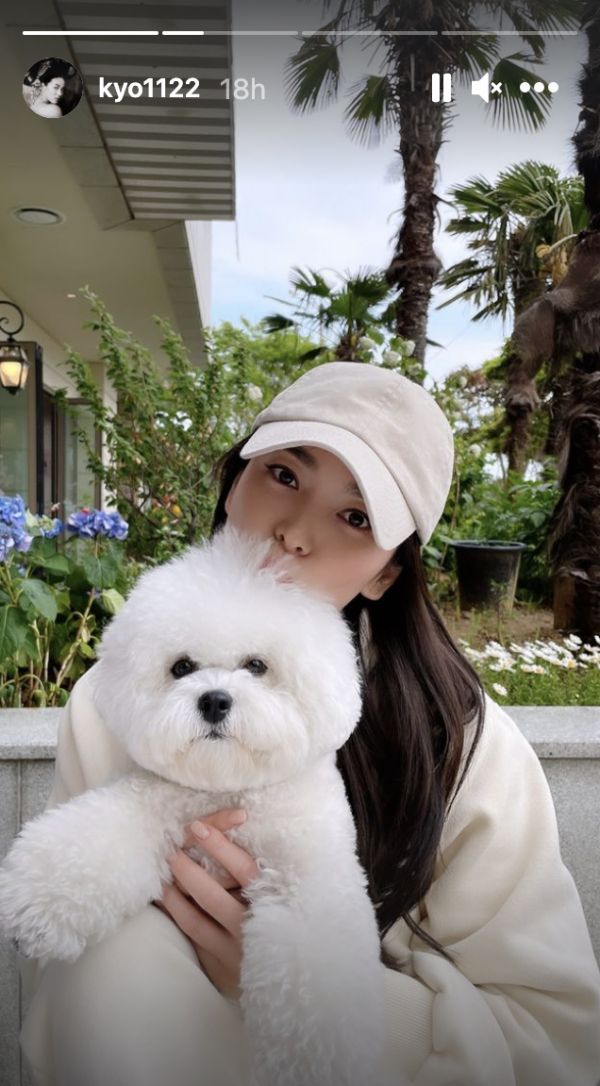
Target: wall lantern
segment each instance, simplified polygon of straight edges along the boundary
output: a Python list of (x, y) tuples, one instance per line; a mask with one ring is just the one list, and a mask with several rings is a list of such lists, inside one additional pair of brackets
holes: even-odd
[(14, 395), (25, 388), (29, 371), (29, 363), (25, 350), (12, 337), (23, 329), (24, 323), (24, 317), (20, 308), (13, 303), (0, 299), (0, 306), (8, 306), (16, 310), (19, 315), (20, 322), (14, 330), (8, 332), (3, 326), (11, 317), (0, 316), (0, 331), (8, 337), (6, 342), (0, 344), (0, 384), (5, 390)]

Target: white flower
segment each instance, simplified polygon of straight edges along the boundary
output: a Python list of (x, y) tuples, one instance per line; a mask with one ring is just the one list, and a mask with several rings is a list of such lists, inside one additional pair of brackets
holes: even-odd
[(459, 387), (464, 389), (466, 387), (467, 383), (467, 379), (465, 375), (461, 375), (458, 379), (458, 383)]
[(247, 391), (248, 398), (252, 401), (255, 402), (262, 400), (263, 396), (262, 390), (257, 386), (252, 384), (248, 386)]
[(547, 670), (540, 665), (530, 664), (520, 664), (520, 670), (524, 672), (539, 674), (546, 674)]
[(484, 659), (484, 653), (474, 649), (465, 644), (464, 653), (470, 658), (476, 661), (480, 661)]
[(401, 361), (401, 355), (397, 352), (390, 350), (386, 350), (383, 354), (383, 359), (385, 362), (394, 363)]
[(492, 688), (497, 694), (503, 697), (508, 697), (508, 692), (505, 687), (498, 683), (493, 683)]
[(473, 456), (477, 457), (481, 456), (483, 450), (481, 445), (475, 443), (470, 446), (470, 451)]
[(416, 345), (415, 341), (409, 340), (405, 340), (403, 346), (403, 351), (406, 356), (411, 356), (415, 349)]
[(373, 340), (367, 336), (364, 336), (359, 339), (358, 343), (361, 348), (369, 350), (373, 350), (376, 349), (377, 345), (374, 340)]

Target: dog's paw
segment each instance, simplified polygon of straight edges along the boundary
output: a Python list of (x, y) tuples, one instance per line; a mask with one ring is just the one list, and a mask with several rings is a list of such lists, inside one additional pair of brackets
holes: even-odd
[(52, 899), (51, 895), (40, 895), (39, 888), (21, 874), (0, 869), (0, 932), (12, 941), (20, 955), (29, 958), (56, 958), (73, 961), (80, 955), (87, 941), (75, 930), (70, 913), (72, 907), (66, 896), (60, 901)]
[(61, 931), (49, 926), (46, 919), (29, 915), (25, 917), (15, 918), (10, 924), (2, 923), (2, 931), (10, 937), (13, 946), (21, 957), (45, 960), (56, 959), (74, 962), (81, 954), (85, 947), (85, 941), (75, 932), (64, 927)]

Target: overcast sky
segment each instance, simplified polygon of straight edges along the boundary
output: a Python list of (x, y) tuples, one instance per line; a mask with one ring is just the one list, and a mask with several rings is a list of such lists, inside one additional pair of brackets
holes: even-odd
[[(235, 103), (237, 221), (213, 225), (213, 283), (212, 322), (254, 320), (283, 307), (266, 296), (289, 298), (289, 273), (292, 265), (317, 268), (334, 281), (331, 270), (356, 272), (359, 267), (381, 268), (389, 262), (403, 200), (403, 187), (398, 175), (397, 135), (369, 150), (349, 138), (343, 123), (344, 96), (337, 104), (306, 115), (293, 114), (284, 98), (284, 61), (299, 45), (293, 38), (234, 38), (234, 76), (254, 78), (265, 86), (265, 99)], [(443, 198), (449, 187), (478, 173), (492, 179), (506, 166), (531, 157), (557, 166), (563, 174), (575, 172), (571, 139), (578, 115), (576, 82), (585, 53), (583, 38), (548, 38), (547, 59), (539, 78), (559, 82), (549, 121), (540, 132), (511, 131), (494, 126), (482, 100), (470, 94), (470, 88), (455, 87), (454, 118), (439, 156), (440, 176), (437, 191)], [(430, 310), (429, 336), (445, 347), (428, 349), (427, 370), (435, 380), (463, 363), (475, 368), (498, 351), (504, 335), (499, 321), (471, 322), (472, 308), (457, 302), (442, 311)], [(376, 66), (356, 38), (344, 46), (343, 90)], [(439, 230), (435, 242), (437, 253), (445, 266), (466, 255), (463, 241)], [(276, 26), (308, 29), (307, 4), (288, 1), (283, 18), (281, 11)], [(516, 51), (518, 39), (506, 38), (506, 52)], [(242, 8), (238, 19), (234, 0), (234, 26), (244, 26)], [(452, 213), (441, 204), (442, 221)], [(258, 26), (256, 8), (252, 27)]]

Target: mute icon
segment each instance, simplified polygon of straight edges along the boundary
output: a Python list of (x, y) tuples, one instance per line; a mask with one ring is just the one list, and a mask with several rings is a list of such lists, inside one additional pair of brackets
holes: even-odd
[(489, 102), (489, 96), (490, 82), (489, 73), (485, 73), (479, 80), (472, 80), (472, 85), (471, 94), (481, 97), (486, 103)]
[(431, 98), (433, 102), (450, 102), (452, 99), (452, 79), (450, 73), (437, 73), (433, 73), (431, 77)]

